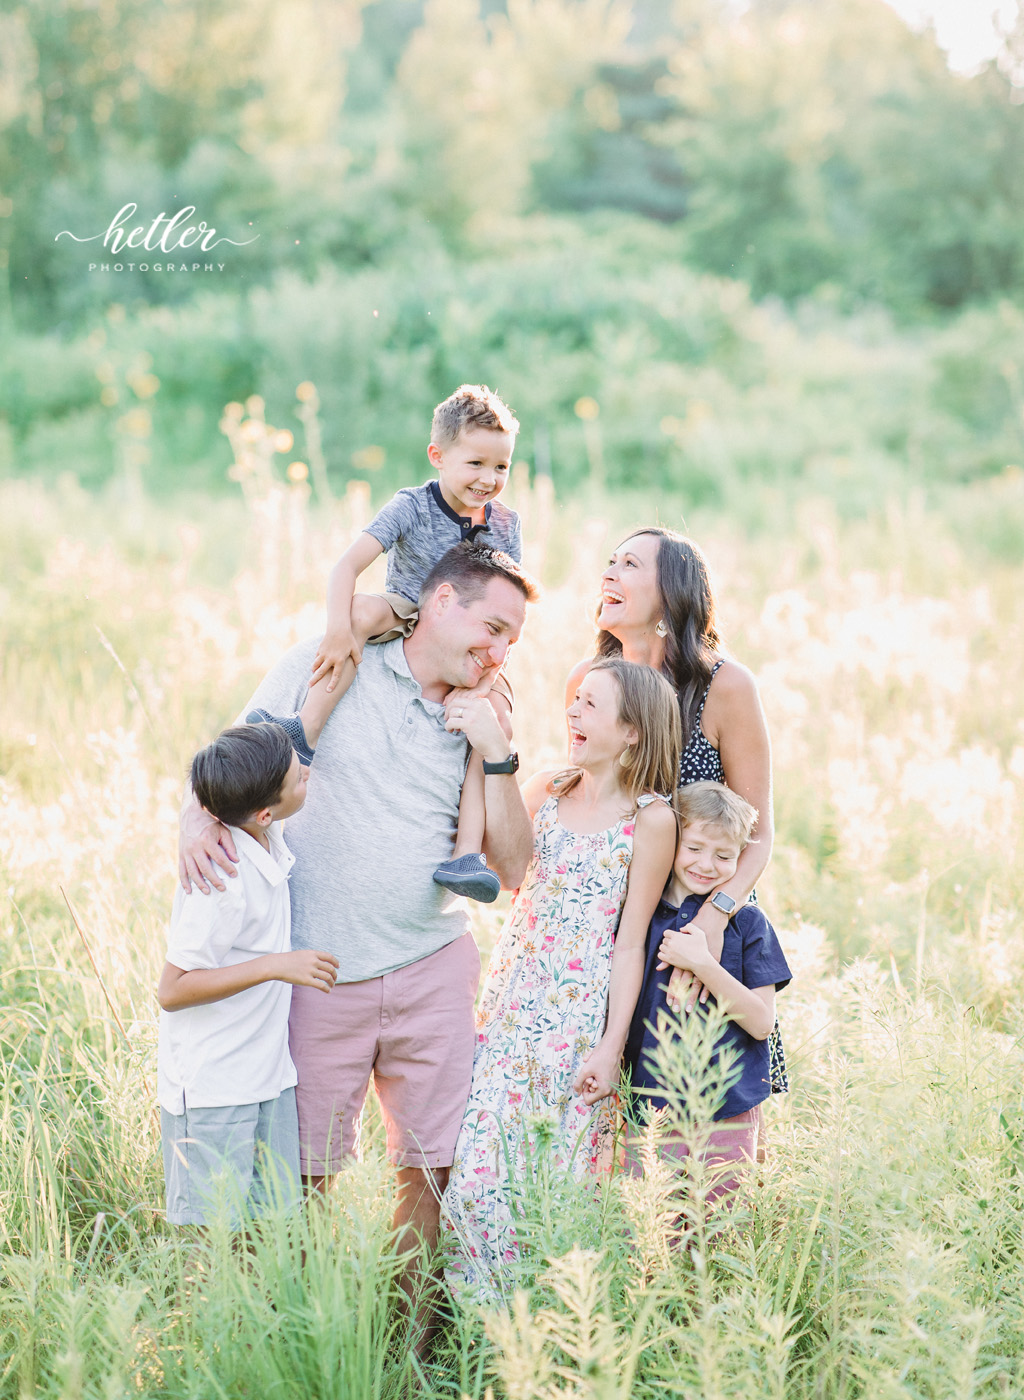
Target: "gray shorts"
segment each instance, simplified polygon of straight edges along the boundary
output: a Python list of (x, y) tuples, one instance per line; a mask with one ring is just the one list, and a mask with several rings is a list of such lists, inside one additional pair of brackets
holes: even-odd
[(246, 1105), (188, 1108), (179, 1116), (161, 1109), (161, 1127), (166, 1193), (166, 1219), (170, 1224), (203, 1226), (225, 1219), (233, 1230), (275, 1208), (291, 1209), (300, 1200), (298, 1132), (295, 1089), (290, 1087), (274, 1099)]

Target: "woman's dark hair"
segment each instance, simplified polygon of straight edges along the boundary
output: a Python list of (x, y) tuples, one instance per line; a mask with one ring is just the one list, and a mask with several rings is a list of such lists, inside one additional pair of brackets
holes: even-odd
[(292, 763), (293, 749), (290, 738), (280, 725), (267, 723), (234, 727), (225, 730), (209, 745), (197, 753), (192, 763), (190, 776), (193, 792), (203, 807), (225, 824), (237, 826), (249, 820), (258, 812), (277, 803)]
[[(714, 599), (704, 557), (693, 541), (673, 531), (657, 526), (633, 530), (627, 538), (643, 535), (655, 536), (659, 542), (656, 560), (658, 588), (661, 596), (668, 633), (665, 639), (665, 661), (662, 670), (677, 692), (682, 722), (684, 749), (692, 734), (700, 701), (710, 682), (715, 653), (720, 649), (721, 641), (716, 624)], [(597, 641), (597, 656), (602, 659), (621, 655), (622, 644), (607, 631), (600, 630)]]

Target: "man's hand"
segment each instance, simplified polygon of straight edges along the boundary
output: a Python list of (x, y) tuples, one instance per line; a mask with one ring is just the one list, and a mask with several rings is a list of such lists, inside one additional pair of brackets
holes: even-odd
[(320, 642), (312, 666), (310, 686), (315, 685), (326, 676), (331, 675), (326, 687), (328, 693), (333, 692), (341, 678), (345, 664), (350, 659), (356, 667), (361, 663), (362, 649), (355, 640), (351, 630), (326, 633)]
[(238, 856), (229, 830), (206, 810), (193, 798), (183, 806), (180, 822), (179, 847), (179, 878), (183, 889), (189, 894), (194, 884), (203, 894), (209, 894), (211, 885), (220, 892), (227, 888), (218, 874), (218, 868), (230, 877), (236, 877)]
[(450, 692), (445, 700), (446, 728), (449, 732), (463, 732), (473, 749), (481, 754), (485, 761), (500, 762), (509, 756), (510, 744), (488, 695), (477, 688), (473, 690), (458, 690)]
[(603, 1040), (586, 1056), (573, 1083), (574, 1092), (580, 1095), (586, 1104), (591, 1105), (611, 1094), (618, 1081), (621, 1054), (616, 1055), (611, 1048), (606, 1048)]
[(328, 994), (335, 985), (339, 963), (337, 958), (325, 952), (310, 950), (298, 950), (280, 955), (281, 970), (276, 972), (276, 979), (292, 985), (313, 987)]

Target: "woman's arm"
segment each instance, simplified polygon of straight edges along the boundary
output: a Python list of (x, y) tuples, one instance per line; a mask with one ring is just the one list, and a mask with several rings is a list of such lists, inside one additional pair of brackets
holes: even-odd
[[(725, 661), (714, 677), (702, 718), (702, 727), (708, 740), (718, 749), (726, 784), (758, 810), (758, 821), (750, 841), (741, 854), (734, 876), (716, 888), (733, 897), (738, 907), (745, 904), (770, 859), (774, 836), (770, 739), (755, 680), (749, 671), (735, 662)], [(715, 908), (706, 900), (698, 916), (700, 929), (706, 934), (713, 957), (720, 958), (728, 916)], [(689, 991), (688, 1005), (694, 1004), (694, 979), (687, 971), (673, 971), (668, 990), (669, 1005), (676, 1009)]]
[(676, 849), (676, 821), (670, 809), (663, 802), (654, 802), (638, 810), (635, 823), (633, 854), (629, 870), (627, 893), (615, 941), (611, 969), (607, 1023), (601, 1040), (585, 1059), (574, 1084), (574, 1089), (589, 1105), (609, 1094), (615, 1086), (627, 1035), (642, 983), (647, 932), (671, 871)]
[[(757, 687), (751, 672), (736, 663), (726, 661), (715, 677), (704, 713), (704, 728), (708, 739), (718, 748), (726, 784), (758, 810), (759, 815), (750, 842), (744, 849), (733, 877), (718, 888), (733, 897), (739, 905), (745, 903), (770, 860), (774, 836), (770, 739)], [(724, 928), (727, 918), (715, 911)]]

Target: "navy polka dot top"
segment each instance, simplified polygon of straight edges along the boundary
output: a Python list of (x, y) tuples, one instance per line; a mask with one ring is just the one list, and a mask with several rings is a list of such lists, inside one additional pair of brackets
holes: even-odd
[(702, 730), (701, 719), (711, 685), (715, 675), (722, 664), (720, 659), (715, 664), (695, 716), (692, 731), (681, 756), (679, 786), (701, 781), (713, 781), (724, 784), (725, 777), (718, 750), (711, 745)]

